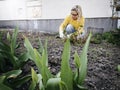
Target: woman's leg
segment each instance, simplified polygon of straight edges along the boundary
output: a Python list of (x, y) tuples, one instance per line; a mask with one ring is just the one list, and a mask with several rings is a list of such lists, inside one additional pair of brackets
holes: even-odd
[(75, 31), (74, 27), (70, 24), (68, 24), (65, 30), (67, 34), (70, 34), (75, 32)]

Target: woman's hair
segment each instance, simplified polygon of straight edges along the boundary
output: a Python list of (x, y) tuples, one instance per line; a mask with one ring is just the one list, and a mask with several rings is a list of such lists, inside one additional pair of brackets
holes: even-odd
[(80, 19), (82, 16), (82, 10), (80, 5), (76, 5), (70, 10), (72, 11), (76, 11), (78, 14)]

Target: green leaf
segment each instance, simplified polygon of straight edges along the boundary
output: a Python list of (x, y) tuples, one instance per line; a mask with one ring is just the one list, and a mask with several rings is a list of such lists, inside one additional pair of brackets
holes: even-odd
[(18, 34), (17, 30), (14, 30), (14, 34), (13, 32), (12, 37), (11, 39), (9, 32), (7, 34), (7, 38), (9, 42), (10, 43), (0, 42), (0, 47), (1, 47), (0, 51), (4, 57), (5, 58), (9, 60), (10, 62), (11, 63), (12, 63), (14, 69), (17, 69), (18, 67), (17, 61), (17, 57), (15, 55), (15, 51), (17, 36), (17, 32)]
[(3, 53), (5, 52), (8, 53), (11, 51), (10, 46), (5, 43), (1, 41), (0, 44), (0, 52)]
[(77, 52), (75, 52), (74, 57), (75, 64), (78, 69), (80, 66), (80, 58)]
[(0, 70), (4, 72), (5, 70), (6, 61), (4, 59), (4, 54), (3, 56), (0, 52)]
[(18, 28), (16, 27), (12, 35), (10, 46), (11, 46), (11, 52), (14, 56), (16, 46), (16, 42), (18, 33)]
[(40, 74), (41, 72), (41, 70), (43, 66), (42, 61), (42, 57), (36, 49), (34, 49), (35, 58), (36, 58), (34, 61), (39, 71)]
[(18, 78), (13, 81), (13, 88), (14, 86), (18, 88), (23, 84), (30, 80), (32, 78), (30, 77), (32, 76), (29, 75), (25, 76)]
[(63, 53), (62, 56), (61, 69), (61, 75), (60, 76), (62, 81), (65, 82), (66, 86), (67, 84), (68, 90), (73, 90), (73, 74), (71, 69), (70, 66), (69, 62), (70, 58), (70, 42), (67, 38), (66, 44), (65, 42)]
[(60, 90), (68, 90), (67, 85), (62, 81), (61, 80), (59, 86), (60, 84)]
[(35, 57), (33, 48), (30, 42), (27, 37), (23, 36), (25, 37), (24, 47), (25, 46), (29, 54), (29, 56), (31, 60), (35, 60)]
[(48, 60), (47, 47), (47, 40), (45, 44), (45, 49), (43, 49), (42, 55), (42, 57), (36, 49), (33, 49), (32, 45), (31, 44), (28, 39), (24, 36), (25, 38), (25, 43), (24, 44), (27, 49), (28, 53), (29, 53), (30, 59), (32, 59), (35, 63), (37, 65), (38, 69), (42, 76), (43, 80), (43, 85), (47, 86), (46, 85), (47, 81), (50, 77), (51, 78), (52, 75), (51, 75), (50, 71), (47, 66), (48, 66)]
[(11, 88), (5, 85), (0, 83), (0, 90), (13, 90)]
[(18, 59), (15, 55), (14, 55), (11, 53), (6, 55), (9, 56), (9, 59), (12, 64), (13, 64), (13, 68), (16, 69), (18, 69), (19, 65), (18, 67), (18, 61), (17, 63)]
[[(22, 72), (21, 70), (13, 70), (3, 74), (3, 76), (0, 76), (0, 83), (2, 83), (3, 82), (4, 84), (1, 84), (1, 86), (0, 86), (0, 90), (9, 90), (10, 89), (11, 90), (8, 86), (12, 87), (14, 85), (12, 81), (14, 81), (17, 78), (18, 75), (20, 75), (21, 72)], [(7, 80), (10, 78), (13, 78), (11, 79), (11, 83), (9, 83)], [(6, 89), (1, 89), (1, 88), (6, 88)], [(15, 79), (14, 78), (15, 78)], [(4, 84), (5, 84), (5, 85)], [(7, 85), (7, 86), (6, 85)]]
[(27, 52), (22, 53), (19, 57), (18, 55), (18, 62), (17, 62), (19, 67), (22, 67), (29, 58), (29, 53)]
[(43, 52), (43, 47), (40, 37), (39, 40), (39, 51), (38, 49), (39, 53), (41, 53)]
[(36, 58), (34, 61), (37, 66), (37, 67), (39, 71), (40, 74), (41, 72), (41, 76), (42, 74), (44, 85), (46, 83), (49, 78), (51, 78), (52, 75), (51, 75), (50, 71), (46, 65), (47, 64), (43, 61), (45, 60), (44, 57), (48, 58), (47, 57), (46, 55), (45, 57), (44, 50), (42, 55), (42, 57), (36, 49), (34, 49), (35, 58)]
[(32, 69), (32, 80), (37, 83), (38, 82), (38, 78), (36, 73), (32, 67), (31, 71)]
[(118, 70), (120, 73), (120, 65), (118, 65)]
[(6, 76), (2, 75), (0, 77), (0, 83), (4, 83), (3, 82)]
[(88, 90), (88, 89), (82, 86), (78, 85), (76, 86), (80, 89), (78, 90)]
[(61, 80), (60, 78), (50, 78), (47, 83), (46, 90), (60, 90), (60, 85), (59, 84)]
[(15, 78), (19, 75), (21, 74), (22, 70), (14, 70), (10, 71), (6, 73), (2, 74), (5, 75), (7, 79), (10, 78)]
[(46, 86), (47, 82), (52, 76), (49, 69), (47, 67), (43, 67), (41, 73), (43, 80), (43, 85)]
[(29, 90), (45, 90), (44, 87), (42, 80), (42, 78), (41, 74), (36, 74), (36, 73), (33, 68), (32, 70), (31, 68), (32, 72), (32, 80), (31, 84), (29, 88)]
[(88, 38), (86, 42), (84, 48), (83, 46), (83, 50), (80, 56), (81, 63), (80, 61), (81, 64), (80, 67), (79, 71), (80, 69), (79, 73), (80, 72), (79, 76), (78, 77), (79, 80), (78, 81), (79, 85), (82, 85), (84, 81), (85, 77), (86, 79), (87, 69), (87, 61), (88, 63), (87, 54), (88, 48), (90, 41), (91, 35), (92, 37), (91, 33), (90, 33)]
[(32, 82), (29, 88), (29, 90), (35, 90), (35, 88), (38, 82), (38, 77), (36, 73), (33, 68), (31, 68), (32, 76)]
[(49, 69), (48, 68), (48, 61), (47, 48), (47, 40), (46, 42), (45, 49), (43, 49), (42, 58), (42, 65), (43, 65), (41, 69), (41, 74), (43, 79), (43, 83), (46, 87), (46, 84), (50, 77), (51, 79), (52, 76)]
[(48, 60), (47, 47), (47, 39), (45, 42), (45, 49), (43, 49), (42, 58), (43, 65), (48, 66)]
[(60, 73), (59, 71), (56, 75), (57, 78), (60, 78), (61, 71)]
[(23, 53), (19, 56), (19, 59), (21, 62), (26, 61), (28, 60), (29, 56), (27, 52)]
[(39, 87), (40, 90), (45, 90), (45, 88), (42, 81), (42, 77), (41, 74), (37, 74), (38, 77)]

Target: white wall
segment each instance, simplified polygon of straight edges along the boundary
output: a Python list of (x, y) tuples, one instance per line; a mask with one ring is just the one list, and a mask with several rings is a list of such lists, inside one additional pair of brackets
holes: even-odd
[(0, 1), (0, 20), (11, 20), (18, 19), (22, 19), (26, 18), (26, 6), (25, 8), (26, 4), (25, 0), (3, 0), (5, 1)]
[(110, 0), (63, 0), (65, 1), (57, 0), (53, 0), (47, 1), (49, 0), (43, 0), (43, 10), (42, 8), (43, 12), (42, 10), (43, 14), (43, 18), (63, 18), (68, 14), (70, 13), (70, 9), (75, 5), (77, 4), (81, 5), (83, 12), (83, 14), (86, 18), (91, 17), (89, 18), (94, 17), (111, 17), (112, 13), (112, 11), (110, 5)]
[[(70, 13), (70, 9), (75, 5), (77, 4), (81, 5), (83, 10), (83, 14), (85, 18), (100, 17), (111, 17), (112, 13), (112, 11), (110, 7), (110, 0), (42, 0), (42, 14), (40, 18), (43, 19), (59, 19), (63, 18), (68, 14)], [(27, 17), (26, 0), (6, 0), (4, 1), (0, 1), (0, 20), (9, 20), (7, 19), (11, 20), (18, 19), (23, 19), (27, 18)]]

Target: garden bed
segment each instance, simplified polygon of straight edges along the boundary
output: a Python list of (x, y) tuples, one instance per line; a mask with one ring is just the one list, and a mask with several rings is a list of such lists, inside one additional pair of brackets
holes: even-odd
[[(96, 44), (90, 43), (88, 51), (88, 65), (87, 76), (85, 80), (85, 87), (89, 89), (87, 90), (120, 90), (120, 72), (118, 72), (117, 67), (119, 63), (120, 65), (120, 47), (117, 46), (106, 42), (107, 41), (102, 41), (100, 44)], [(49, 68), (52, 73), (52, 74), (56, 74), (60, 71), (61, 61), (62, 52), (63, 52), (64, 41), (58, 38), (56, 38), (56, 35), (37, 32), (30, 33), (26, 32), (20, 32), (16, 41), (20, 43), (20, 48), (17, 49), (18, 54), (23, 51), (25, 47), (24, 46), (23, 41), (24, 43), (23, 33), (26, 37), (27, 36), (31, 43), (34, 48), (38, 49), (38, 42), (37, 40), (39, 36), (41, 40), (43, 44), (47, 38), (48, 45), (47, 43), (48, 49), (47, 47), (48, 53), (48, 58)], [(75, 45), (71, 43), (71, 48), (70, 65), (73, 70), (75, 68), (74, 59), (74, 54), (76, 50), (80, 56), (82, 49), (84, 45), (85, 44), (79, 45), (81, 44), (77, 44)], [(37, 72), (37, 68), (35, 65), (32, 61), (28, 61), (24, 66), (22, 69), (23, 70), (23, 74), (26, 74), (31, 73), (31, 67), (35, 67), (34, 68)], [(27, 90), (27, 86), (29, 86), (29, 84), (26, 84), (19, 89), (16, 90)]]

